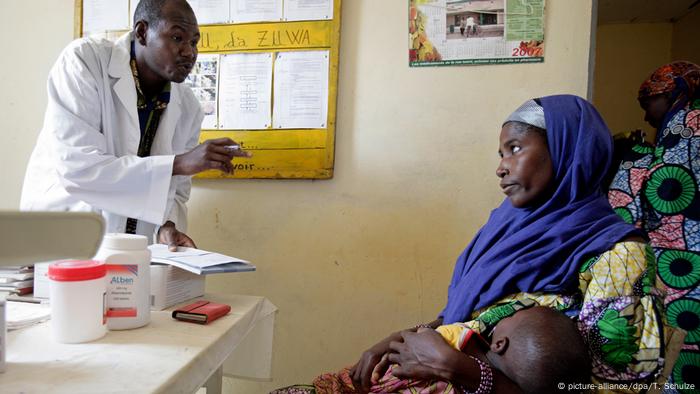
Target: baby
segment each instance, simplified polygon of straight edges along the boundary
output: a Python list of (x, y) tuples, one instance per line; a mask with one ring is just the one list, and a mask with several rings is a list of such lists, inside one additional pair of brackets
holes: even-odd
[[(441, 326), (436, 329), (446, 341), (459, 350), (484, 362), (510, 379), (525, 393), (550, 393), (563, 392), (557, 386), (563, 383), (567, 388), (572, 383), (586, 383), (590, 381), (591, 365), (586, 346), (578, 332), (575, 322), (561, 313), (549, 308), (538, 306), (521, 310), (497, 323), (492, 332), (489, 343), (476, 332), (459, 323)], [(372, 388), (372, 393), (402, 392), (407, 389), (417, 389), (426, 382), (400, 379), (392, 375), (391, 368)], [(478, 387), (482, 383), (477, 381), (471, 386)], [(433, 386), (440, 383), (431, 382)]]

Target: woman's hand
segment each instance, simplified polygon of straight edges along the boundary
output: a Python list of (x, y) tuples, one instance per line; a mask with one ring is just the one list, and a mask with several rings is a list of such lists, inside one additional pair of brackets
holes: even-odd
[(432, 329), (421, 328), (416, 332), (402, 331), (402, 341), (394, 341), (390, 343), (391, 352), (387, 355), (388, 361), (396, 365), (391, 372), (398, 378), (409, 378), (427, 380), (436, 379), (448, 381), (452, 379), (455, 368), (450, 363), (455, 353), (460, 353), (447, 343), (438, 332)]
[(176, 252), (178, 246), (192, 247), (196, 247), (192, 239), (184, 233), (177, 230), (174, 223), (170, 221), (168, 221), (160, 227), (158, 231), (158, 243), (167, 244), (171, 252)]
[[(350, 369), (350, 375), (353, 381), (353, 385), (357, 391), (362, 393), (369, 392), (372, 384), (377, 382), (372, 381), (372, 376), (382, 376), (388, 367), (388, 363), (383, 368), (379, 365), (382, 358), (389, 350), (389, 344), (392, 342), (397, 342), (402, 340), (402, 332), (395, 332), (370, 348), (363, 353), (359, 361)], [(380, 368), (375, 370), (378, 365)]]

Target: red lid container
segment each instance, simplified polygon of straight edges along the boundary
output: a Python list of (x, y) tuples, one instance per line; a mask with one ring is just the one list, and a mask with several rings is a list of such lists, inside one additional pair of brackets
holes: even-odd
[(84, 260), (66, 260), (53, 263), (49, 265), (48, 276), (51, 280), (62, 282), (79, 281), (83, 281), (97, 279), (106, 276), (106, 267), (104, 263), (100, 261)]

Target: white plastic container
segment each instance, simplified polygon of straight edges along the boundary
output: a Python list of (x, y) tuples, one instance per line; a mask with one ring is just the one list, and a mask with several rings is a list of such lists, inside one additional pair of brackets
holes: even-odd
[(6, 360), (6, 339), (7, 335), (6, 324), (6, 301), (4, 296), (0, 296), (0, 373), (5, 372)]
[(106, 327), (104, 315), (106, 286), (105, 281), (105, 266), (102, 262), (90, 261), (69, 260), (56, 262), (49, 265), (50, 292), (51, 304), (51, 332), (53, 340), (63, 343), (78, 343), (87, 342), (98, 339), (104, 336), (106, 332)]
[(149, 242), (145, 236), (119, 233), (107, 233), (94, 259), (105, 262), (107, 271), (107, 327), (111, 330), (134, 329), (150, 323), (150, 251), (147, 247)]

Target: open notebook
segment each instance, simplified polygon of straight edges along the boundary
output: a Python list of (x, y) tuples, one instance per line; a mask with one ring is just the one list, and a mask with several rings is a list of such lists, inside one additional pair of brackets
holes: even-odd
[(148, 246), (152, 253), (151, 262), (172, 265), (199, 275), (204, 275), (216, 273), (237, 272), (255, 271), (256, 267), (248, 261), (218, 253), (192, 248), (180, 247), (177, 252), (169, 252), (167, 245), (161, 244), (156, 244)]

